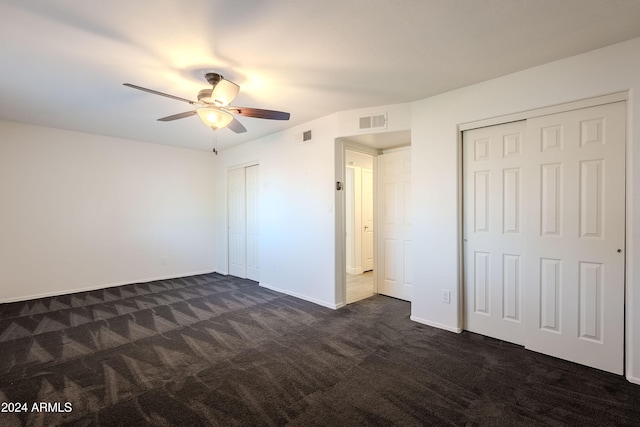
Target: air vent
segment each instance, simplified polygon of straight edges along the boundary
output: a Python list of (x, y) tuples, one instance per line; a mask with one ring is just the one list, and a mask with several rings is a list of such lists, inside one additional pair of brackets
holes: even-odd
[(386, 116), (384, 115), (377, 115), (371, 117), (372, 121), (372, 127), (375, 128), (386, 127)]
[(370, 129), (371, 127), (371, 116), (367, 116), (369, 117), (361, 117), (359, 120), (359, 129)]
[(385, 113), (377, 115), (361, 117), (359, 119), (359, 130), (372, 130), (387, 129), (387, 114)]
[(294, 144), (298, 145), (307, 143), (312, 142), (313, 135), (312, 134), (312, 129), (300, 132), (296, 132), (294, 135)]

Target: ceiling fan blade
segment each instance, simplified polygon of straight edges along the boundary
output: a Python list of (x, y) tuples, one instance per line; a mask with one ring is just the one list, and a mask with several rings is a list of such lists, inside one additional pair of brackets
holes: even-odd
[(231, 113), (236, 114), (243, 116), (256, 118), (278, 120), (289, 120), (290, 116), (290, 113), (278, 111), (244, 107), (237, 107), (233, 106), (228, 108)]
[(222, 79), (214, 86), (211, 95), (211, 101), (217, 105), (223, 107), (228, 106), (238, 94), (240, 87), (236, 84), (227, 80)]
[(226, 126), (231, 130), (236, 133), (245, 133), (247, 130), (237, 119), (233, 118), (233, 120)]
[(157, 119), (158, 121), (162, 121), (166, 122), (167, 121), (171, 121), (188, 117), (192, 116), (197, 114), (197, 111), (193, 110), (195, 111), (190, 111), (173, 115)]
[(196, 104), (195, 102), (187, 99), (168, 94), (157, 91), (139, 86), (128, 83), (123, 83), (123, 85), (139, 90), (158, 95), (170, 98), (181, 101), (186, 102), (190, 104)]

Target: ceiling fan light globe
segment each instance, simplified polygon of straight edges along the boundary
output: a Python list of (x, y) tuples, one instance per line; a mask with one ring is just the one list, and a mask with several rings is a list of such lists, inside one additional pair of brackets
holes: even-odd
[(236, 84), (227, 80), (221, 79), (215, 86), (214, 84), (210, 97), (212, 102), (221, 107), (225, 107), (230, 104), (237, 95), (239, 91), (239, 86)]
[(206, 125), (215, 129), (224, 128), (233, 120), (233, 116), (229, 113), (220, 109), (214, 108), (199, 108), (197, 112), (200, 118)]

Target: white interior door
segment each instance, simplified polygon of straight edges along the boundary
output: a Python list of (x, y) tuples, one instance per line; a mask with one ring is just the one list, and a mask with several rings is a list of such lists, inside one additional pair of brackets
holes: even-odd
[(373, 194), (374, 190), (373, 175), (373, 170), (362, 168), (362, 205), (361, 209), (362, 215), (362, 267), (363, 271), (368, 271), (373, 270), (374, 266), (374, 199)]
[(529, 119), (524, 123), (514, 123), (464, 132), (463, 152), (464, 220), (465, 329), (524, 345), (529, 349), (615, 373), (622, 373), (624, 344), (624, 234), (625, 215), (624, 190), (625, 103), (621, 102)]
[(524, 121), (471, 130), (464, 133), (464, 155), (463, 201), (465, 209), (464, 224), (465, 329), (474, 332), (523, 345), (524, 339), (522, 328), (522, 261), (525, 242), (522, 217), (523, 209), (522, 178), (524, 174), (526, 149), (523, 143), (526, 125)]
[(378, 241), (378, 252), (379, 260), (376, 265), (378, 278), (378, 293), (410, 301), (412, 292), (411, 203), (411, 148), (406, 148), (387, 152), (378, 156), (379, 178), (378, 217), (380, 223)]
[(536, 167), (532, 168), (527, 190), (534, 208), (527, 211), (529, 227), (528, 258), (524, 273), (531, 283), (524, 295), (532, 310), (526, 313), (527, 348), (540, 352), (619, 374), (623, 373), (624, 331), (624, 270), (625, 196), (625, 102), (610, 104), (532, 119), (527, 122), (527, 139), (532, 147), (530, 160)]
[(230, 275), (259, 281), (259, 165), (249, 167), (230, 170), (227, 177), (228, 189), (228, 266)]
[(259, 224), (258, 220), (259, 206), (259, 166), (255, 165), (245, 168), (246, 200), (246, 278), (259, 282)]
[(228, 264), (229, 274), (237, 277), (246, 278), (246, 206), (245, 183), (245, 172), (244, 168), (240, 168), (228, 171), (227, 184), (228, 182)]

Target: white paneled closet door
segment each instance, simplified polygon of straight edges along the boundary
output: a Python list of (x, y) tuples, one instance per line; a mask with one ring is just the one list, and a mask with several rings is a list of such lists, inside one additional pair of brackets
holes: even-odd
[(533, 147), (530, 159), (536, 167), (532, 169), (527, 189), (533, 209), (527, 211), (529, 227), (528, 260), (524, 273), (532, 285), (526, 289), (525, 299), (532, 309), (527, 312), (527, 348), (547, 354), (619, 374), (623, 373), (624, 333), (624, 260), (625, 218), (625, 102), (610, 104), (531, 119), (527, 124), (527, 141)]
[(463, 195), (465, 329), (523, 345), (528, 349), (619, 374), (623, 372), (624, 334), (624, 292), (625, 176), (625, 102), (620, 102), (530, 119), (526, 121), (472, 130), (464, 133), (463, 152)]
[(259, 281), (259, 225), (258, 221), (259, 207), (259, 165), (243, 168), (233, 169), (228, 172), (228, 264), (229, 274), (238, 277)]
[(523, 226), (523, 200), (522, 180), (524, 173), (526, 152), (523, 142), (526, 123), (522, 121), (508, 124), (477, 129), (464, 133), (464, 197), (464, 226), (465, 329), (474, 332), (522, 345), (524, 341), (522, 326), (522, 266), (525, 241)]
[(244, 278), (246, 275), (246, 223), (245, 178), (245, 172), (244, 168), (241, 168), (228, 171), (228, 264), (229, 274), (235, 276)]
[(406, 148), (386, 152), (378, 157), (379, 177), (378, 217), (380, 223), (377, 249), (379, 259), (376, 264), (377, 272), (378, 293), (409, 301), (412, 296), (412, 268), (411, 203), (411, 148)]
[(254, 165), (245, 169), (246, 195), (246, 242), (247, 247), (246, 258), (247, 271), (246, 274), (247, 278), (255, 281), (259, 281), (259, 220), (259, 165)]

